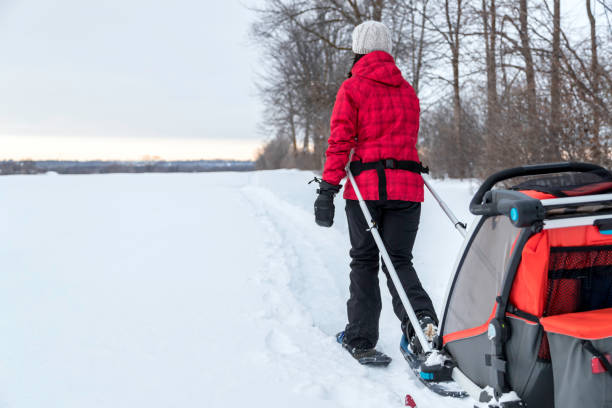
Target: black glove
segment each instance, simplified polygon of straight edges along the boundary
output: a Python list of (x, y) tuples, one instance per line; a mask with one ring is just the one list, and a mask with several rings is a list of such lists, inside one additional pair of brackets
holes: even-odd
[(316, 180), (320, 185), (318, 191), (317, 189), (318, 196), (314, 204), (315, 220), (319, 226), (330, 227), (333, 225), (333, 221), (335, 209), (333, 202), (334, 197), (339, 191), (342, 185), (333, 185), (322, 180)]

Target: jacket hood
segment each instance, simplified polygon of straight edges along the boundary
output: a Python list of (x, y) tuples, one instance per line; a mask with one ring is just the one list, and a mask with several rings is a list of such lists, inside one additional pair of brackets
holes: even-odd
[(403, 84), (405, 80), (402, 76), (401, 71), (398, 69), (392, 56), (384, 51), (373, 51), (362, 57), (353, 67), (351, 71), (354, 76), (362, 77), (388, 85), (397, 87)]

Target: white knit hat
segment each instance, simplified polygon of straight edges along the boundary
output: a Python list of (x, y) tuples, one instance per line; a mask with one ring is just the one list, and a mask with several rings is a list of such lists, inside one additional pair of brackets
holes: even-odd
[(377, 50), (384, 51), (390, 54), (392, 49), (391, 36), (387, 27), (381, 22), (370, 20), (371, 21), (366, 21), (356, 26), (352, 34), (352, 49), (355, 54), (365, 54)]

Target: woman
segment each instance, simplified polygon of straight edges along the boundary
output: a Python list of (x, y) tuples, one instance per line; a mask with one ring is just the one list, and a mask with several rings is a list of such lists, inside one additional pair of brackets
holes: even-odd
[[(419, 101), (411, 85), (404, 80), (391, 55), (391, 37), (386, 25), (375, 21), (367, 21), (354, 28), (352, 49), (355, 54), (355, 60), (348, 79), (339, 88), (331, 120), (331, 130), (322, 179), (315, 204), (315, 216), (317, 224), (328, 227), (332, 225), (334, 214), (333, 196), (339, 191), (351, 150), (355, 149), (350, 168), (377, 226), (411, 304), (430, 342), (436, 333), (438, 321), (431, 301), (421, 284), (412, 264), (412, 249), (417, 232), (424, 193), (420, 164), (416, 147), (419, 124)], [(374, 351), (379, 337), (379, 318), (381, 310), (381, 299), (378, 280), (379, 252), (365, 218), (361, 211), (352, 185), (348, 182), (344, 193), (351, 245), (350, 297), (347, 303), (348, 323), (341, 338), (342, 344), (356, 359)], [(392, 297), (393, 308), (414, 352), (419, 353), (421, 349), (396, 290), (383, 263), (383, 268)]]

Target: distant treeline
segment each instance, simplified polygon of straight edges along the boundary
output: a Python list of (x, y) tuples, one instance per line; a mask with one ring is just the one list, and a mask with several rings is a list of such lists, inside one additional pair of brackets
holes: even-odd
[(40, 174), (50, 172), (61, 174), (97, 174), (120, 173), (161, 173), (194, 172), (243, 171), (254, 171), (254, 163), (250, 161), (201, 160), (193, 161), (34, 161), (30, 160), (16, 161), (10, 160), (8, 161), (0, 161), (0, 175), (29, 174)]

